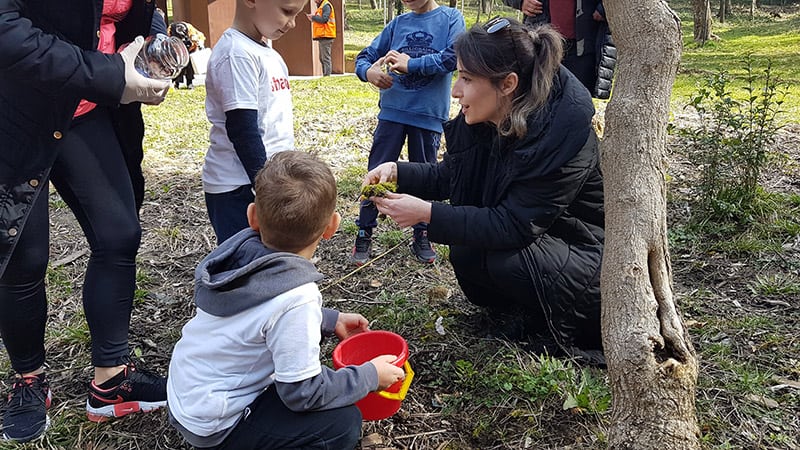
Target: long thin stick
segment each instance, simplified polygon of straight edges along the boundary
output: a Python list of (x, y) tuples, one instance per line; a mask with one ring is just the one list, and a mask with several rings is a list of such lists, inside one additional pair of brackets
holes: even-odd
[(380, 259), (394, 250), (401, 245), (407, 243), (409, 239), (407, 239), (397, 244), (376, 257), (369, 260), (367, 262), (353, 270), (334, 282), (331, 283), (320, 289), (320, 292), (323, 292), (329, 288), (338, 284), (342, 282), (353, 275), (374, 262)]

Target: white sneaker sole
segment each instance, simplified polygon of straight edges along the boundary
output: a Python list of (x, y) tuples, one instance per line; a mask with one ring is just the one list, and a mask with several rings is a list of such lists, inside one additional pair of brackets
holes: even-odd
[(103, 422), (113, 418), (123, 417), (130, 414), (138, 412), (148, 412), (156, 410), (162, 407), (166, 406), (167, 401), (154, 402), (132, 401), (109, 405), (97, 408), (92, 407), (87, 399), (86, 408), (88, 421), (97, 422)]

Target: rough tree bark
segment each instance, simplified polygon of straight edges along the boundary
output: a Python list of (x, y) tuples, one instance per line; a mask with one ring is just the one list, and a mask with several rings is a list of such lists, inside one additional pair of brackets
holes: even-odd
[(711, 25), (712, 27), (710, 0), (692, 0), (693, 8), (693, 37), (695, 42), (701, 45), (710, 39), (711, 35)]
[(606, 243), (601, 277), (603, 340), (613, 401), (609, 439), (609, 449), (699, 449), (695, 402), (697, 371), (696, 354), (673, 298), (671, 268), (668, 248), (666, 218), (666, 134), (671, 92), (681, 54), (680, 21), (663, 0), (606, 0), (604, 4), (619, 53), (613, 97), (606, 110), (605, 135), (601, 145), (605, 187)]

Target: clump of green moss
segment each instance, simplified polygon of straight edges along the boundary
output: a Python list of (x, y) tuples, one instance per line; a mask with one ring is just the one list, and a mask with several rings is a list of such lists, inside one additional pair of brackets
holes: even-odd
[(397, 188), (396, 183), (392, 182), (384, 182), (376, 184), (368, 185), (363, 186), (361, 190), (361, 199), (364, 200), (368, 199), (371, 197), (385, 197), (388, 192), (396, 192)]

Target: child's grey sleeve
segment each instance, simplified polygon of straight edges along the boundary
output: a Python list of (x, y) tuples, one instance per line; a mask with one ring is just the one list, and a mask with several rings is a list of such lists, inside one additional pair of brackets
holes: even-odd
[(290, 383), (275, 382), (277, 392), (283, 402), (290, 410), (298, 412), (333, 409), (351, 405), (363, 398), (370, 392), (378, 388), (378, 376), (376, 368), (370, 361), (358, 366), (348, 366), (335, 371), (324, 365), (320, 374), (302, 381)]
[(339, 311), (333, 309), (327, 308), (322, 308), (322, 316), (321, 333), (323, 337), (329, 337), (334, 336), (335, 332), (335, 327), (338, 320)]

